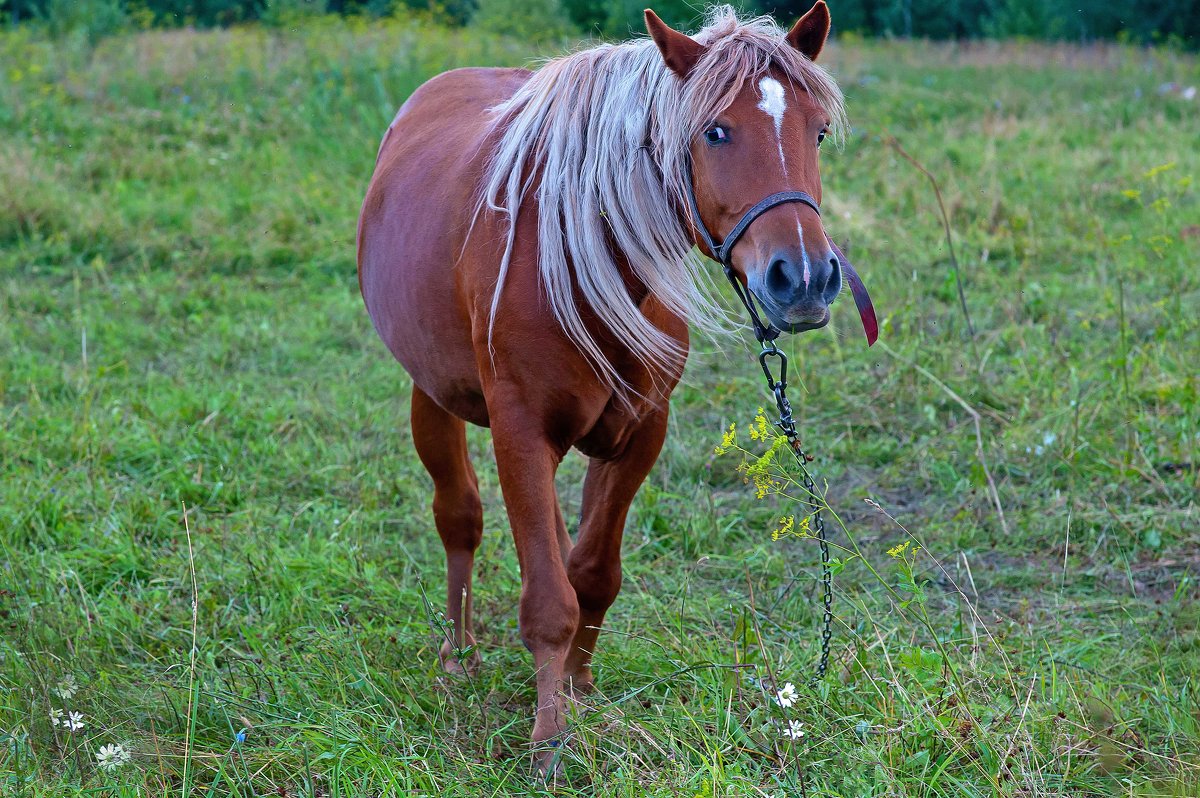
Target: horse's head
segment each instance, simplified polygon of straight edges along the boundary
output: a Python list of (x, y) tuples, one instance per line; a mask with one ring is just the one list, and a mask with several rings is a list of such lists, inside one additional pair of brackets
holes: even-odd
[[(803, 84), (773, 62), (762, 71), (730, 88), (728, 105), (702, 124), (690, 144), (691, 177), (698, 220), (708, 232), (697, 231), (697, 244), (711, 256), (726, 263), (758, 300), (772, 323), (781, 330), (796, 332), (822, 327), (829, 321), (829, 306), (840, 292), (846, 268), (827, 235), (817, 210), (822, 194), (818, 154), (834, 120)], [(714, 72), (704, 44), (667, 26), (652, 11), (646, 10), (647, 28), (668, 67), (685, 82), (712, 80)], [(831, 22), (824, 0), (818, 0), (779, 44), (790, 49), (814, 62), (825, 44)], [(761, 200), (787, 192), (792, 196), (758, 214), (753, 213)], [(735, 237), (727, 256), (711, 251), (713, 241), (726, 242)], [(811, 198), (812, 204), (795, 196), (798, 192)], [(739, 231), (739, 223), (749, 219), (749, 224)]]

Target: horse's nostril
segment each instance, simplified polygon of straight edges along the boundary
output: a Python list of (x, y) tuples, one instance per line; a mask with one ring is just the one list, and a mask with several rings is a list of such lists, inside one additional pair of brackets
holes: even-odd
[(791, 292), (793, 285), (787, 273), (786, 264), (782, 259), (777, 259), (770, 264), (765, 275), (765, 284), (768, 291), (778, 297), (786, 296)]
[(826, 283), (822, 292), (822, 296), (827, 303), (831, 303), (837, 296), (840, 291), (842, 278), (839, 259), (835, 255), (831, 255), (829, 261), (830, 271)]

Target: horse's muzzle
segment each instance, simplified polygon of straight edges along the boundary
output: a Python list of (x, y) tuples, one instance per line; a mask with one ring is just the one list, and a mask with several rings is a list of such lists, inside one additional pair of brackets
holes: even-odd
[(782, 331), (797, 333), (826, 326), (830, 318), (829, 307), (839, 294), (842, 284), (842, 268), (838, 257), (831, 250), (814, 257), (808, 257), (803, 253), (798, 257), (789, 257), (784, 252), (773, 258), (768, 267), (750, 279), (750, 286), (772, 324)]

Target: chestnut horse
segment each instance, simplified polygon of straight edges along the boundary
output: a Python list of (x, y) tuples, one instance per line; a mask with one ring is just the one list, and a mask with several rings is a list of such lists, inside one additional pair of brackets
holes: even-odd
[[(710, 299), (692, 247), (721, 260), (776, 327), (793, 332), (823, 326), (846, 273), (819, 219), (818, 145), (845, 124), (841, 92), (816, 63), (831, 25), (825, 2), (819, 2), (786, 33), (767, 19), (739, 20), (729, 6), (710, 10), (708, 25), (692, 37), (673, 30), (647, 9), (648, 39), (595, 47), (550, 61), (540, 69), (462, 69), (443, 74), (422, 85), (400, 109), (381, 144), (358, 224), (358, 263), (361, 292), (378, 335), (413, 378), (411, 420), (414, 445), (434, 484), (433, 516), (448, 559), (447, 611), (454, 639), (441, 647), (440, 660), (450, 673), (478, 666), (476, 654), (461, 662), (456, 655), (472, 645), (472, 567), (482, 533), (481, 501), (466, 444), (465, 422), (491, 428), (499, 477), (522, 575), (518, 630), (536, 666), (537, 703), (532, 737), (544, 765), (564, 730), (566, 699), (594, 684), (590, 664), (599, 628), (621, 585), (620, 547), (627, 510), (665, 442), (669, 396), (680, 377), (688, 350), (689, 323), (703, 331), (727, 330), (728, 319)], [(555, 491), (555, 471), (571, 446), (589, 458), (576, 541), (567, 532)]]

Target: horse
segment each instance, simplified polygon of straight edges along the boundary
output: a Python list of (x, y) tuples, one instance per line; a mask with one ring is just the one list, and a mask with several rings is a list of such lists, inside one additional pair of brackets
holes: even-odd
[[(480, 664), (472, 623), (472, 570), (483, 527), (482, 504), (465, 437), (465, 423), (490, 427), (500, 484), (520, 566), (519, 633), (537, 669), (532, 751), (543, 772), (566, 730), (567, 702), (595, 687), (591, 663), (602, 621), (621, 588), (621, 543), (627, 511), (665, 442), (670, 399), (689, 351), (689, 326), (710, 335), (730, 331), (732, 319), (713, 299), (696, 250), (723, 263), (758, 325), (774, 334), (824, 327), (844, 281), (858, 279), (822, 226), (819, 146), (846, 129), (843, 95), (818, 59), (831, 28), (828, 8), (820, 0), (786, 32), (768, 18), (740, 19), (728, 5), (709, 10), (706, 25), (692, 37), (668, 26), (651, 10), (644, 11), (648, 38), (591, 47), (549, 61), (538, 69), (465, 68), (443, 73), (419, 87), (402, 106), (383, 137), (357, 226), (357, 261), (361, 293), (376, 332), (412, 378), (411, 425), (414, 448), (433, 481), (432, 518), (446, 550), (448, 634), (438, 656), (445, 672), (473, 672)], [(576, 539), (567, 530), (555, 490), (555, 471), (572, 446), (588, 458)]]

